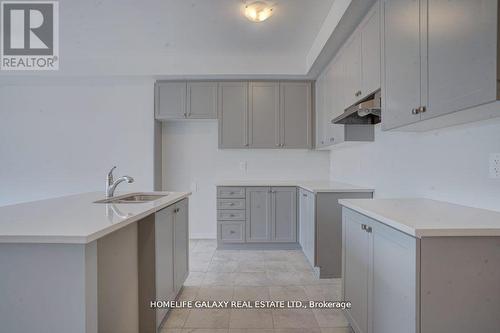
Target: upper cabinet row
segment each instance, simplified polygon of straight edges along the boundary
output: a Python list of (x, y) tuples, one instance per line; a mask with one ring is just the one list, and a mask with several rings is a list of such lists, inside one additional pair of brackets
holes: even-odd
[[(497, 100), (498, 54), (497, 48), (498, 32), (498, 0), (448, 0), (381, 0), (383, 25), (382, 44), (382, 127), (386, 130), (406, 126), (405, 129), (424, 130), (452, 125), (499, 115), (498, 106), (490, 108), (468, 110), (464, 112), (454, 113)], [(448, 115), (431, 121), (426, 120), (444, 115)]]
[(261, 148), (308, 149), (312, 147), (311, 104), (311, 83), (307, 81), (264, 81), (260, 82), (219, 82), (219, 148)]
[(219, 148), (274, 148), (307, 149), (312, 147), (312, 112), (311, 81), (258, 81), (254, 82), (240, 81), (222, 81), (218, 82), (206, 81), (159, 81), (156, 85), (156, 119), (161, 120), (192, 119), (219, 119)]
[(331, 123), (332, 119), (343, 113), (345, 109), (379, 90), (381, 86), (380, 75), (381, 71), (380, 58), (380, 10), (378, 2), (369, 12), (355, 31), (318, 78), (316, 82), (316, 148), (320, 148), (349, 141), (373, 141), (373, 125), (340, 125)]

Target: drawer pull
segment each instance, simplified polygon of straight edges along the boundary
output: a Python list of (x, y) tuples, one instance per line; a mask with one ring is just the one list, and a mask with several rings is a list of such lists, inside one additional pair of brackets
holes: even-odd
[(236, 193), (232, 191), (228, 193), (231, 194), (231, 195)]
[(235, 215), (234, 214), (230, 214), (230, 217), (234, 217)]
[(235, 204), (236, 203), (233, 202), (229, 203), (229, 206), (234, 206)]
[(230, 230), (230, 234), (235, 234), (235, 231), (234, 230)]

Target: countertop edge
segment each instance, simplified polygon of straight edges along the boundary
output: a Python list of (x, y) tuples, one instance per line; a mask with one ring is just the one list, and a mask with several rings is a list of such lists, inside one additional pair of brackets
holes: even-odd
[(97, 240), (113, 232), (125, 227), (146, 217), (164, 208), (175, 204), (191, 195), (191, 192), (175, 192), (179, 195), (175, 199), (169, 200), (148, 209), (143, 212), (132, 216), (118, 223), (110, 225), (103, 229), (86, 236), (58, 235), (0, 235), (0, 244), (55, 244), (78, 245), (85, 245)]
[[(374, 193), (375, 189), (358, 186), (339, 182), (344, 187), (340, 188), (325, 188), (320, 186), (316, 187), (306, 183), (309, 181), (286, 181), (288, 180), (272, 182), (274, 181), (262, 181), (258, 180), (252, 184), (250, 183), (254, 181), (228, 181), (226, 182), (222, 181), (215, 184), (218, 187), (233, 187), (237, 186), (246, 187), (261, 187), (265, 186), (286, 187), (288, 186), (297, 187), (313, 193), (354, 193), (358, 192), (369, 193)], [(313, 183), (322, 181), (310, 181)]]

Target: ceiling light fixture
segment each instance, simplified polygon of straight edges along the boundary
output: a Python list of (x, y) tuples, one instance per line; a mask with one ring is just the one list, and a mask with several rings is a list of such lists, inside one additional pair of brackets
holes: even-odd
[(269, 5), (266, 3), (262, 1), (255, 1), (253, 2), (245, 5), (245, 12), (244, 10), (245, 15), (250, 21), (255, 22), (261, 22), (269, 18), (273, 13), (273, 8)]

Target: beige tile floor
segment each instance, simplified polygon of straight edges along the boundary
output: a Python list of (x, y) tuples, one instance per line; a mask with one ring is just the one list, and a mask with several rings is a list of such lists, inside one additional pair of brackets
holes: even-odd
[[(341, 300), (340, 283), (339, 279), (316, 279), (302, 252), (298, 250), (290, 251), (250, 251), (216, 250), (216, 240), (190, 240), (190, 273), (179, 299), (184, 300), (241, 300), (245, 301), (264, 300), (307, 300)], [(352, 333), (341, 310), (283, 309), (174, 309), (170, 313), (161, 333), (254, 333), (259, 332), (268, 333)]]

